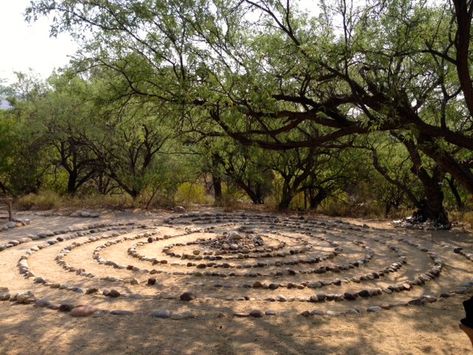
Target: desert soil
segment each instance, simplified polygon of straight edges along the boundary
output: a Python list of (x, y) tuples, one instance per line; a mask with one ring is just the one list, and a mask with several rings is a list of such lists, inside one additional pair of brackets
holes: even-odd
[[(11, 301), (0, 301), (0, 354), (87, 354), (96, 353), (119, 354), (445, 354), (473, 354), (469, 340), (459, 328), (459, 320), (464, 317), (462, 301), (473, 296), (473, 249), (473, 235), (459, 231), (412, 231), (392, 228), (387, 221), (342, 220), (319, 216), (304, 218), (265, 214), (260, 219), (256, 213), (221, 213), (216, 210), (206, 210), (204, 215), (193, 210), (194, 215), (165, 212), (120, 212), (102, 211), (99, 218), (69, 217), (62, 212), (20, 213), (18, 217), (32, 221), (29, 225), (0, 232), (0, 246), (12, 241), (22, 242), (0, 252), (0, 292), (7, 289), (12, 298), (18, 293), (31, 291), (35, 298), (26, 304)], [(234, 233), (252, 242), (255, 235), (260, 236), (271, 257), (255, 247), (249, 246), (249, 258), (241, 257), (241, 250), (231, 250)], [(72, 317), (70, 313), (53, 309), (62, 304), (89, 305), (97, 311), (86, 317)], [(347, 300), (342, 295), (373, 289), (385, 290), (379, 294)], [(438, 264), (441, 269), (438, 275), (418, 285), (413, 283), (419, 275), (431, 271)], [(309, 302), (314, 294), (339, 295), (335, 301)], [(184, 291), (192, 292), (196, 298), (187, 303), (179, 298)], [(412, 283), (409, 288), (390, 293), (388, 287)], [(29, 271), (21, 275), (18, 261), (24, 257)], [(103, 295), (103, 290), (119, 290), (120, 296), (115, 298)], [(404, 258), (406, 263), (388, 272), (387, 268)], [(311, 271), (321, 266), (329, 269), (316, 274)], [(312, 282), (323, 282), (319, 288), (308, 287)], [(315, 263), (306, 261), (317, 256), (322, 258)], [(212, 261), (214, 255), (221, 255), (223, 260)], [(149, 278), (156, 278), (156, 284), (148, 285)], [(214, 267), (224, 262), (228, 262), (229, 267)], [(280, 286), (274, 290), (267, 288), (272, 283)], [(57, 234), (38, 238), (49, 231)], [(51, 307), (40, 306), (40, 300), (48, 303)], [(127, 227), (117, 223), (136, 223)], [(292, 250), (299, 252), (283, 254), (278, 253)], [(96, 287), (97, 293), (85, 294)], [(221, 244), (210, 244), (215, 240), (221, 240)], [(259, 317), (248, 315), (254, 310)], [(255, 286), (258, 280), (264, 287)], [(88, 234), (77, 234), (79, 229)], [(260, 266), (248, 267), (259, 262)]]

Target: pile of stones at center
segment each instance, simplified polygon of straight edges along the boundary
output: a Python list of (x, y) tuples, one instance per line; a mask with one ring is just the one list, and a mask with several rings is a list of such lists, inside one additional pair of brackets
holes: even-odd
[(216, 250), (215, 255), (231, 252), (248, 252), (253, 251), (264, 250), (263, 248), (265, 244), (263, 239), (261, 236), (250, 234), (242, 234), (235, 232), (229, 232), (229, 233), (214, 239), (200, 243), (202, 245)]

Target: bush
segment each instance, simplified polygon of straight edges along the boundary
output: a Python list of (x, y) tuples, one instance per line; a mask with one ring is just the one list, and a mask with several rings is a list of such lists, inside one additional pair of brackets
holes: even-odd
[(27, 210), (31, 209), (46, 210), (60, 207), (61, 203), (61, 197), (56, 193), (52, 191), (43, 191), (37, 194), (29, 194), (19, 198), (16, 204), (18, 209), (23, 209)]
[(174, 201), (178, 204), (182, 204), (188, 206), (192, 204), (208, 204), (212, 203), (211, 197), (206, 194), (205, 189), (201, 184), (197, 184), (188, 182), (186, 182), (179, 185), (176, 192), (174, 196)]

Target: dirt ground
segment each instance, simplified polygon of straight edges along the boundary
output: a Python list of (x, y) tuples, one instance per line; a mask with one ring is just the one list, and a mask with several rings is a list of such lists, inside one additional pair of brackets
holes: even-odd
[[(50, 245), (28, 256), (29, 268), (34, 274), (48, 280), (46, 284), (37, 283), (19, 274), (18, 261), (31, 248), (57, 236), (52, 236), (40, 241), (28, 241), (0, 252), (0, 287), (8, 288), (10, 293), (32, 291), (37, 299), (46, 299), (53, 304), (90, 304), (100, 310), (89, 317), (75, 318), (66, 313), (42, 307), (0, 301), (0, 354), (87, 354), (96, 353), (121, 354), (473, 354), (470, 342), (458, 326), (464, 314), (461, 302), (473, 295), (472, 287), (447, 298), (437, 297), (443, 292), (450, 292), (473, 280), (473, 262), (452, 251), (456, 247), (473, 253), (473, 236), (459, 231), (409, 231), (394, 229), (386, 221), (342, 220), (348, 223), (322, 216), (310, 217), (325, 224), (320, 234), (344, 247), (343, 253), (333, 258), (333, 263), (361, 259), (369, 248), (375, 254), (368, 264), (347, 270), (311, 276), (312, 280), (332, 280), (336, 277), (342, 279), (377, 270), (397, 260), (389, 247), (394, 245), (408, 258), (405, 266), (378, 279), (324, 286), (323, 291), (329, 293), (358, 292), (369, 285), (383, 288), (390, 284), (405, 282), (431, 267), (432, 261), (424, 251), (406, 244), (397, 237), (412, 240), (436, 253), (444, 263), (439, 277), (407, 291), (352, 301), (312, 303), (297, 300), (314, 294), (314, 290), (281, 287), (274, 292), (266, 289), (245, 288), (245, 284), (256, 279), (242, 276), (225, 277), (217, 289), (220, 278), (185, 273), (191, 268), (161, 252), (170, 242), (180, 244), (195, 242), (213, 232), (203, 230), (189, 231), (200, 226), (192, 223), (174, 226), (164, 223), (166, 217), (179, 215), (166, 212), (102, 212), (100, 218), (83, 218), (63, 216), (59, 213), (21, 213), (18, 217), (31, 219), (30, 225), (0, 232), (0, 244), (48, 231), (59, 231), (69, 228), (89, 227), (93, 223), (111, 224), (119, 222), (145, 223), (146, 228), (130, 228), (117, 235), (108, 235), (111, 231), (92, 234), (106, 237), (76, 247), (63, 256), (68, 265), (91, 272), (95, 277), (88, 277), (66, 270), (54, 258), (75, 241), (86, 241), (91, 235), (79, 236)], [(327, 254), (332, 246), (322, 239), (312, 242), (319, 231), (309, 238), (303, 232), (286, 227), (279, 233), (261, 228), (261, 233), (268, 241), (277, 240), (296, 245), (307, 239), (313, 246), (311, 253)], [(150, 274), (143, 271), (114, 268), (98, 262), (91, 257), (95, 251), (105, 260), (112, 260), (119, 265), (135, 265), (142, 269), (151, 268), (147, 257), (167, 258), (169, 262), (155, 267), (166, 272), (156, 274), (157, 286), (146, 286)], [(88, 295), (50, 286), (53, 281), (62, 285), (72, 285), (84, 290), (94, 287), (115, 289), (132, 296), (113, 299), (100, 295)], [(400, 304), (425, 295), (436, 295), (438, 301), (419, 306), (400, 306), (381, 311), (366, 312), (367, 307), (396, 303)], [(147, 237), (123, 238), (154, 230), (171, 238), (136, 245)], [(273, 271), (280, 267), (268, 264), (257, 279), (266, 283), (274, 281)], [(163, 319), (152, 316), (155, 310), (168, 310), (174, 314), (192, 316)], [(192, 291), (200, 297), (191, 302), (180, 302), (179, 295), (184, 291)], [(299, 273), (294, 276), (281, 276), (282, 284), (289, 280), (300, 283), (308, 277)], [(192, 254), (194, 244), (173, 246), (172, 251)], [(270, 295), (297, 299), (292, 302), (271, 302), (264, 298)], [(260, 318), (241, 316), (254, 309), (270, 312)], [(144, 259), (133, 257), (126, 251), (135, 248)], [(302, 316), (301, 312), (319, 310), (321, 315)], [(236, 229), (239, 221), (224, 224), (227, 230)], [(309, 270), (311, 265), (301, 264), (293, 267), (299, 270)], [(352, 308), (363, 309), (360, 314), (343, 313)], [(367, 249), (349, 241), (356, 239), (366, 243)], [(112, 310), (132, 312), (125, 315), (113, 315)], [(134, 277), (139, 284), (121, 282)], [(365, 230), (352, 227), (365, 225), (373, 227)], [(109, 275), (119, 280), (103, 281)], [(244, 273), (245, 269), (235, 268), (236, 273)], [(389, 242), (379, 244), (377, 238)], [(102, 247), (107, 241), (115, 242)], [(322, 314), (327, 311), (338, 315)], [(242, 261), (230, 259), (236, 264)]]

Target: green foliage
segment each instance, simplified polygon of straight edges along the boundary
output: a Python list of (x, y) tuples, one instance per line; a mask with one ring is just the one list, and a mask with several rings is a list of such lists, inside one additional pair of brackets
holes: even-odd
[(135, 203), (149, 206), (177, 203), (206, 203), (210, 191), (226, 205), (245, 196), (256, 204), (266, 202), (284, 208), (321, 208), (326, 211), (373, 213), (384, 210), (385, 215), (406, 208), (429, 209), (442, 216), (444, 205), (461, 208), (473, 189), (473, 142), (472, 131), (473, 97), (470, 79), (470, 37), (462, 41), (462, 35), (472, 24), (472, 12), (458, 13), (453, 6), (414, 0), (382, 2), (319, 1), (317, 15), (302, 13), (297, 2), (263, 1), (134, 1), (34, 0), (27, 12), (28, 19), (53, 14), (53, 33), (67, 31), (84, 40), (81, 55), (62, 75), (55, 74), (45, 84), (23, 73), (9, 90), (14, 110), (0, 116), (0, 183), (15, 195), (47, 188), (67, 194), (127, 193)]
[(200, 184), (193, 183), (189, 182), (185, 182), (178, 186), (177, 190), (174, 196), (174, 201), (178, 204), (188, 206), (194, 204), (211, 204), (212, 200), (206, 193), (204, 187)]

